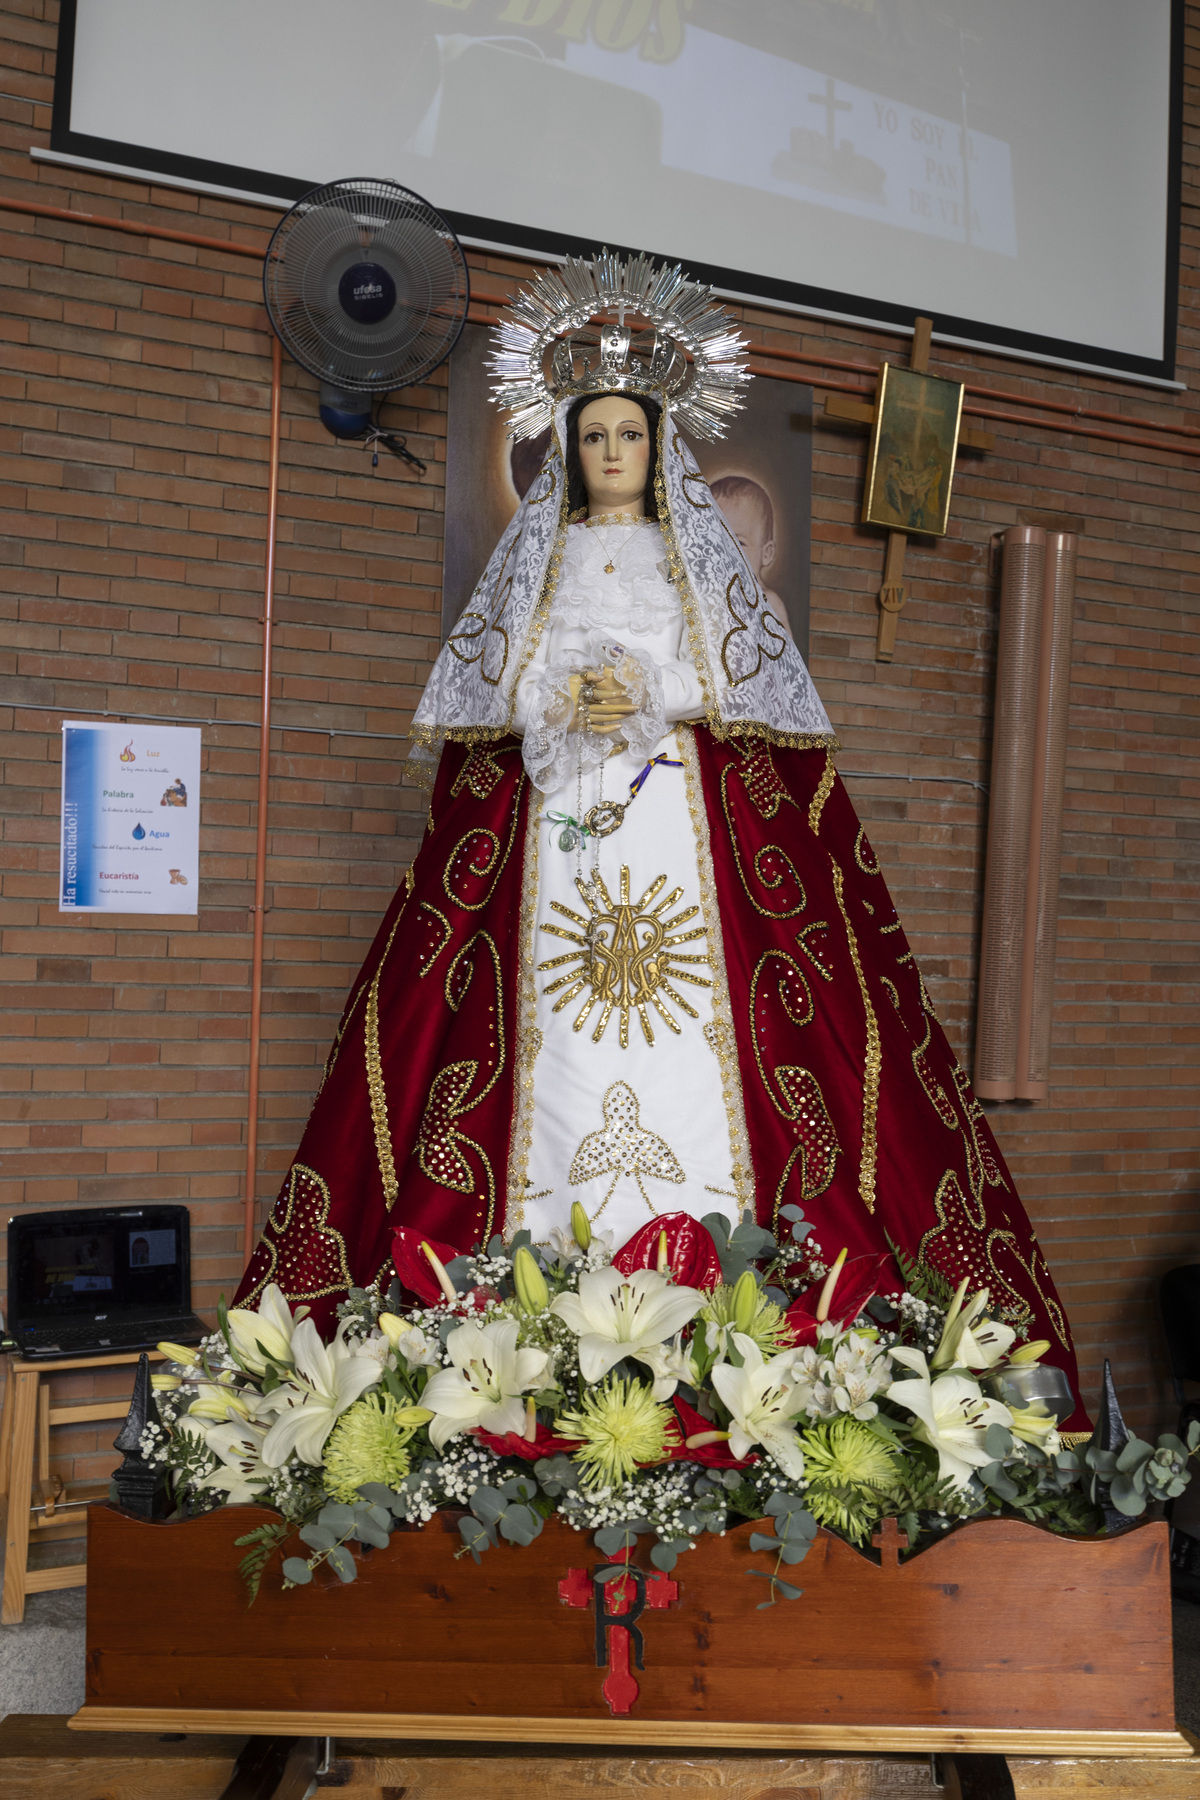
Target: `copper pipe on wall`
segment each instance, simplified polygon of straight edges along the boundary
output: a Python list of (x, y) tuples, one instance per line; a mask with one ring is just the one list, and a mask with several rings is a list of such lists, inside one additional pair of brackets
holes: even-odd
[(101, 227), (135, 235), (210, 249), (262, 260), (265, 250), (228, 240), (161, 227), (113, 216), (92, 214), (81, 210), (63, 208), (0, 196), (0, 209), (41, 217), (57, 219), (71, 223)]
[[(263, 250), (228, 240), (164, 228), (124, 219), (0, 196), (0, 209), (124, 232), (262, 260)], [(1028, 399), (1003, 391), (966, 384), (966, 393), (1079, 418), (1091, 418), (1124, 423), (1134, 428), (1200, 438), (1200, 429), (1046, 400)], [(1140, 448), (1152, 448), (1200, 457), (1200, 447), (1156, 443), (1139, 437), (1009, 413), (999, 413), (969, 404), (963, 410), (978, 417), (1085, 436)], [(878, 377), (878, 363), (845, 360), (751, 343), (751, 354), (779, 361), (810, 364)], [(868, 388), (807, 377), (774, 368), (757, 370), (765, 376), (840, 392), (870, 392)], [(507, 305), (512, 296), (475, 289), (474, 298), (488, 305)], [(475, 318), (474, 323), (495, 323), (492, 317)]]
[(265, 880), (269, 786), (272, 628), (278, 498), (282, 369), (282, 351), (279, 339), (272, 334), (272, 370), (264, 607), (262, 622), (262, 678), (256, 833), (247, 1114), (246, 1166), (243, 1209), (244, 1263), (248, 1265), (256, 1240), (255, 1219), (265, 914)]
[[(1150, 430), (1200, 439), (1200, 427), (1154, 420), (1042, 398), (1028, 397), (966, 382), (964, 392), (978, 399), (989, 399), (1083, 419), (1095, 419), (1143, 430)], [(827, 355), (753, 343), (749, 345), (750, 354), (793, 363), (805, 364), (863, 374), (875, 380), (881, 363), (839, 359)], [(965, 407), (979, 416), (1039, 425), (1043, 429), (1056, 429), (1054, 421), (1027, 420), (1017, 415), (993, 413), (974, 407)], [(471, 300), (494, 306), (508, 306), (513, 296), (487, 292), (473, 285)], [(1142, 441), (1120, 437), (1114, 441), (1137, 443)], [(823, 387), (830, 385), (819, 381), (812, 384)], [(782, 378), (776, 371), (762, 371)], [(494, 318), (476, 322), (495, 323)], [(858, 391), (847, 387), (840, 391)]]
[(1017, 1093), (1031, 1099), (1046, 1099), (1050, 1067), (1054, 968), (1056, 954), (1067, 733), (1073, 637), (1077, 539), (1073, 533), (1050, 531), (1046, 534), (1033, 791), (1030, 820), (1030, 865), (1028, 875), (1016, 1076)]
[(1061, 847), (1061, 832), (1077, 539), (1071, 534), (1018, 525), (1004, 534), (1001, 614), (975, 1054), (975, 1088), (981, 1099), (1042, 1099), (1047, 1098)]

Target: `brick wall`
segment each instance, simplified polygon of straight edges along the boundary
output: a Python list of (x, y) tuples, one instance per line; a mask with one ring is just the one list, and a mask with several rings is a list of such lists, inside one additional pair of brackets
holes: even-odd
[[(5, 755), (0, 1173), (6, 1209), (167, 1198), (191, 1204), (199, 1306), (236, 1283), (244, 1141), (269, 352), (255, 263), (244, 258), (0, 212), (1, 739)], [(986, 782), (998, 606), (990, 540), (1029, 508), (1084, 517), (1070, 733), (1052, 1095), (1047, 1105), (990, 1111), (1071, 1312), (1090, 1385), (1107, 1348), (1133, 1417), (1148, 1426), (1170, 1411), (1152, 1296), (1161, 1269), (1200, 1256), (1196, 1158), (1195, 842), (1197, 838), (1193, 624), (1200, 558), (1189, 511), (1198, 480), (1192, 458), (1000, 424), (995, 452), (961, 458), (948, 539), (909, 552), (911, 593), (891, 666), (872, 660), (882, 539), (857, 525), (865, 435), (826, 421), (816, 431), (812, 668), (844, 745), (848, 777), (954, 1043), (970, 1061), (986, 797), (965, 780)], [(388, 414), (429, 466), (427, 476), (335, 444), (316, 420), (314, 381), (287, 363), (283, 404), (259, 1199), (268, 1203), (300, 1133), (343, 994), (420, 834), (423, 800), (399, 781), (403, 731), (438, 640), (446, 390), (444, 369)], [(196, 919), (64, 918), (56, 912), (59, 722), (106, 712), (204, 721), (200, 915)], [(261, 208), (32, 163), (28, 149), (48, 140), (55, 9), (41, 0), (1, 0), (0, 193), (262, 244), (277, 216)], [(935, 346), (935, 371), (1156, 418), (1195, 417), (1190, 398)], [(755, 337), (838, 355), (907, 355), (893, 335), (748, 311)], [(1180, 374), (1196, 377), (1195, 112), (1186, 149)], [(83, 1427), (58, 1446), (83, 1475), (112, 1461)], [(494, 285), (521, 265), (473, 256)], [(1189, 9), (1192, 74), (1200, 8)]]

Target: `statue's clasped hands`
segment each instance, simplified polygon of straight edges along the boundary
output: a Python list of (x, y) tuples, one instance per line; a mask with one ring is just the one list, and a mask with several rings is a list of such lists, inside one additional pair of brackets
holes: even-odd
[(609, 736), (618, 730), (622, 722), (636, 711), (635, 704), (619, 681), (613, 668), (607, 665), (598, 670), (586, 670), (570, 677), (570, 691), (575, 710), (576, 724), (589, 731)]

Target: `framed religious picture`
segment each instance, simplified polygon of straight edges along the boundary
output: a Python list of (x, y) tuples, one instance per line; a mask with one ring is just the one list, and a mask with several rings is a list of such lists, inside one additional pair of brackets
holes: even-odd
[[(734, 419), (727, 436), (713, 445), (688, 439), (716, 501), (762, 583), (770, 603), (807, 659), (808, 648), (811, 517), (811, 390), (758, 377), (749, 385), (747, 408)], [(467, 325), (450, 360), (442, 630), (443, 642), (462, 612), (499, 537), (539, 470), (548, 442), (548, 432), (520, 443), (507, 438), (505, 420), (490, 402), (491, 379), (486, 366), (489, 332), (484, 326)]]
[(869, 457), (862, 520), (896, 530), (938, 536), (946, 534), (952, 479), (959, 435), (964, 385), (886, 363), (881, 371)]

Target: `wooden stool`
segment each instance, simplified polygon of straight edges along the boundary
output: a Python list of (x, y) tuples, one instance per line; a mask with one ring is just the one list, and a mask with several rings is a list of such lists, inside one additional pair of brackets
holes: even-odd
[[(137, 1364), (137, 1352), (85, 1358), (27, 1361), (15, 1356), (9, 1362), (8, 1383), (0, 1426), (0, 1494), (7, 1494), (7, 1524), (1, 1624), (13, 1624), (23, 1620), (27, 1593), (63, 1589), (86, 1584), (86, 1562), (37, 1570), (28, 1569), (30, 1530), (44, 1538), (68, 1534), (73, 1527), (85, 1527), (87, 1501), (107, 1496), (107, 1483), (90, 1484), (67, 1500), (61, 1480), (51, 1478), (49, 1462), (49, 1431), (56, 1425), (124, 1419), (129, 1405), (129, 1397), (51, 1406), (49, 1385), (43, 1378), (57, 1372)], [(39, 1502), (33, 1498), (35, 1440)], [(151, 1361), (163, 1361), (159, 1352), (152, 1351)]]

